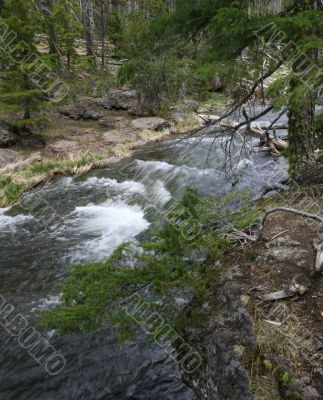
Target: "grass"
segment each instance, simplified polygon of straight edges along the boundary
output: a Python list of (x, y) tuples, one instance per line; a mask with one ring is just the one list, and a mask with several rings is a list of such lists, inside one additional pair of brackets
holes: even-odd
[(21, 193), (22, 187), (21, 185), (13, 181), (13, 179), (9, 176), (2, 176), (4, 177), (0, 177), (0, 206), (3, 202), (3, 207), (7, 206), (7, 202), (13, 202), (19, 197)]
[(188, 118), (182, 120), (172, 124), (171, 127), (171, 132), (175, 133), (176, 134), (180, 134), (188, 132), (198, 128), (202, 126), (198, 118), (195, 114), (191, 113)]
[(139, 134), (140, 138), (144, 140), (146, 142), (152, 142), (161, 140), (170, 135), (170, 131), (169, 130), (157, 131), (147, 130), (145, 130)]
[[(280, 326), (273, 325), (265, 321), (257, 308), (255, 315), (255, 333), (257, 336), (257, 349), (255, 353), (251, 358), (251, 386), (256, 400), (273, 400), (282, 398), (286, 400), (291, 400), (300, 399), (298, 392), (288, 390), (290, 385), (296, 377), (298, 372), (297, 367), (303, 364), (302, 360), (305, 354), (310, 354), (313, 350), (314, 345), (313, 340), (304, 327), (296, 318), (293, 311), (293, 305), (284, 304), (284, 308), (276, 311), (284, 321)], [(266, 357), (269, 356), (277, 356), (288, 361), (288, 365), (293, 365), (294, 369), (290, 372), (282, 368), (278, 365), (274, 365), (272, 361)], [(279, 396), (279, 392), (284, 393), (283, 397)], [(275, 320), (275, 314), (269, 318)], [(287, 317), (286, 320), (283, 316)]]
[(17, 201), (23, 192), (51, 179), (56, 174), (60, 173), (66, 175), (80, 175), (86, 173), (95, 168), (102, 168), (108, 166), (108, 161), (101, 158), (103, 157), (88, 155), (73, 155), (66, 159), (60, 160), (55, 160), (49, 159), (29, 166), (25, 169), (20, 171), (11, 172), (5, 175), (0, 178), (0, 207), (6, 207), (11, 205)]
[(200, 109), (211, 109), (209, 110), (216, 109), (223, 109), (227, 107), (229, 105), (230, 99), (228, 96), (222, 93), (213, 93), (210, 97), (200, 104)]

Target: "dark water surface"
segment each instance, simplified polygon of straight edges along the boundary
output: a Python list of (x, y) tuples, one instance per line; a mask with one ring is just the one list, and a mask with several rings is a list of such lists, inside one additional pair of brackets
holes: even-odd
[[(59, 304), (59, 295), (54, 286), (67, 272), (69, 264), (106, 259), (119, 244), (136, 238), (152, 224), (160, 224), (160, 212), (172, 197), (180, 197), (187, 186), (196, 187), (202, 196), (231, 192), (235, 181), (235, 188), (252, 187), (254, 194), (278, 187), (287, 174), (287, 161), (283, 158), (273, 159), (265, 154), (252, 153), (253, 140), (241, 152), (241, 141), (238, 137), (230, 149), (233, 160), (234, 176), (230, 182), (223, 171), (225, 138), (214, 139), (214, 134), (204, 137), (189, 137), (185, 139), (175, 139), (137, 151), (132, 160), (109, 169), (97, 171), (85, 177), (60, 177), (38, 189), (25, 195), (22, 207), (18, 205), (6, 210), (0, 210), (0, 295), (15, 306), (15, 313), (21, 313), (34, 325), (38, 309)], [(118, 400), (193, 400), (194, 392), (182, 382), (180, 369), (157, 344), (151, 343), (143, 334), (123, 343), (119, 343), (110, 331), (103, 329), (96, 334), (59, 336), (54, 332), (43, 332), (44, 337), (50, 338), (50, 344), (63, 355), (67, 362), (66, 368), (56, 376), (50, 376), (0, 325), (0, 400)]]

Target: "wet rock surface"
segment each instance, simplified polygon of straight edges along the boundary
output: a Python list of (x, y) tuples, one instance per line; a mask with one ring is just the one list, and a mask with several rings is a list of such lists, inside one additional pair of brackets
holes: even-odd
[(218, 309), (217, 318), (209, 321), (207, 329), (202, 332), (195, 333), (195, 337), (198, 336), (201, 342), (199, 349), (200, 353), (203, 357), (203, 364), (194, 377), (186, 377), (194, 388), (198, 394), (198, 399), (217, 400), (252, 400), (253, 397), (250, 391), (250, 386), (248, 373), (243, 365), (242, 358), (246, 350), (254, 350), (256, 339), (253, 332), (253, 322), (251, 317), (245, 307), (246, 301), (243, 295), (243, 289), (235, 280), (242, 276), (241, 270), (237, 274), (237, 267), (230, 271), (223, 271), (220, 278), (222, 287), (219, 287), (215, 303)]

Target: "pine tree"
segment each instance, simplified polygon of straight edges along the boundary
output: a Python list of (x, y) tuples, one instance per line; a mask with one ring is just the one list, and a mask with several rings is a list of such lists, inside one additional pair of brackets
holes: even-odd
[(38, 14), (35, 4), (32, 0), (6, 0), (1, 13), (0, 23), (5, 32), (2, 38), (3, 42), (1, 47), (0, 58), (2, 68), (0, 72), (1, 76), (0, 85), (0, 112), (5, 113), (15, 112), (15, 122), (13, 123), (10, 117), (12, 125), (21, 128), (25, 128), (29, 125), (38, 122), (39, 118), (33, 118), (33, 112), (37, 111), (39, 107), (45, 104), (46, 93), (44, 91), (44, 83), (49, 70), (47, 65), (38, 52), (34, 44), (34, 35), (38, 28), (39, 24)]
[[(266, 92), (267, 97), (273, 105), (266, 110), (286, 108), (289, 120), (289, 158), (291, 175), (296, 177), (303, 164), (314, 160), (314, 144), (316, 136), (314, 118), (314, 109), (317, 96), (322, 94), (322, 62), (318, 55), (323, 46), (322, 33), (323, 29), (322, 2), (317, 0), (300, 0), (283, 2), (276, 0), (268, 0), (261, 2), (257, 0), (176, 0), (174, 10), (155, 18), (148, 28), (143, 28), (142, 33), (137, 35), (141, 41), (137, 47), (137, 54), (143, 53), (141, 49), (151, 48), (148, 60), (163, 60), (166, 54), (176, 54), (181, 59), (188, 58), (194, 62), (195, 73), (210, 80), (215, 73), (219, 73), (229, 86), (244, 81), (250, 82), (249, 88), (244, 86), (235, 98), (234, 103), (226, 116), (237, 110), (242, 110), (249, 101), (254, 99), (255, 93), (263, 91), (263, 80), (272, 76), (275, 80)], [(282, 65), (286, 66), (287, 76), (281, 77), (275, 73)], [(269, 47), (275, 50), (267, 52)], [(172, 38), (172, 45), (167, 38)]]
[(80, 10), (77, 0), (56, 0), (52, 11), (51, 18), (53, 21), (53, 26), (55, 30), (57, 37), (58, 48), (60, 53), (66, 57), (66, 61), (68, 70), (70, 70), (72, 65), (73, 59), (76, 55), (75, 46), (75, 40), (80, 37), (82, 30), (81, 24), (79, 22), (77, 16)]

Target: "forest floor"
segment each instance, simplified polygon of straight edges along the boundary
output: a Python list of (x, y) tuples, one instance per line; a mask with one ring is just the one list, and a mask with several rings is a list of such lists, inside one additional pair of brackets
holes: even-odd
[[(207, 305), (211, 311), (191, 336), (193, 344), (200, 343), (199, 349), (206, 359), (207, 369), (200, 375), (214, 382), (214, 387), (221, 388), (221, 398), (248, 398), (249, 384), (242, 384), (248, 380), (241, 371), (243, 367), (250, 381), (255, 400), (311, 400), (323, 398), (323, 291), (322, 272), (315, 272), (316, 252), (313, 245), (314, 240), (323, 241), (323, 225), (283, 211), (277, 212), (268, 217), (261, 242), (230, 247), (225, 252), (219, 265), (218, 278), (212, 284), (214, 294), (212, 304)], [(260, 201), (258, 206), (261, 211), (274, 207), (281, 206), (294, 208), (323, 216), (323, 185), (313, 185), (303, 188), (295, 187), (288, 191)], [(269, 294), (283, 290), (296, 284), (306, 287), (305, 293), (274, 301), (268, 301), (264, 297)], [(197, 313), (203, 313), (201, 306), (197, 305)], [(233, 367), (235, 378), (230, 377)], [(210, 393), (207, 398), (213, 398)]]

